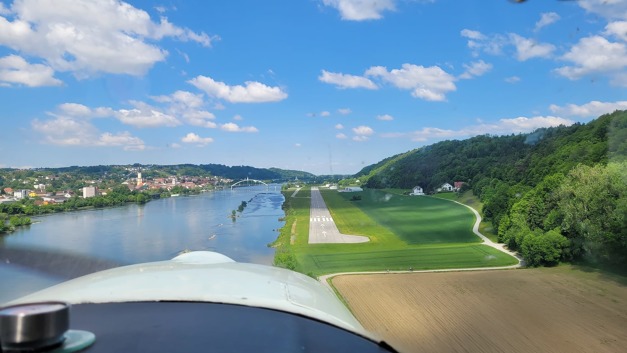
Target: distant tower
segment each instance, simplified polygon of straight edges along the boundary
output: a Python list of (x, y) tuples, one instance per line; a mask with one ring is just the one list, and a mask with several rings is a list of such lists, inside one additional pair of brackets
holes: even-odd
[(138, 172), (137, 179), (137, 185), (138, 187), (144, 184), (143, 183), (141, 172)]

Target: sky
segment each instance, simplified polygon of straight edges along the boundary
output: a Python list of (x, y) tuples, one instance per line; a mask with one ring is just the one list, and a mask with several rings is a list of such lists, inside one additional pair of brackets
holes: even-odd
[(28, 168), (112, 164), (222, 164), (300, 170), (318, 174), (352, 174), (385, 158), (443, 140), (463, 139), (482, 134), (499, 135), (525, 133), (541, 127), (584, 123), (617, 109), (627, 109), (627, 0), (529, 0), (522, 3), (506, 0), (235, 0), (224, 1), (0, 0), (0, 167)]

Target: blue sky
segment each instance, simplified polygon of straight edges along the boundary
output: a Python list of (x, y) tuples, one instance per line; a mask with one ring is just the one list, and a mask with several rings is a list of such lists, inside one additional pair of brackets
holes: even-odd
[(0, 1), (0, 118), (3, 133), (0, 142), (0, 167), (56, 167), (73, 165), (215, 163), (302, 170), (318, 174), (351, 174), (384, 158), (445, 139), (461, 139), (480, 134), (504, 134), (528, 132), (540, 127), (586, 122), (602, 114), (627, 107), (627, 0), (591, 0), (569, 1), (530, 0), (519, 5), (507, 0), (237, 0), (221, 1), (5, 0)]

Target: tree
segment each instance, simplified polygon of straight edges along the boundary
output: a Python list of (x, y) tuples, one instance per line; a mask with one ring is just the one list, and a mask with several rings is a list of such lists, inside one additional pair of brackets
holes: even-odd
[(552, 266), (557, 265), (562, 258), (565, 250), (568, 247), (569, 243), (567, 238), (560, 234), (559, 230), (552, 230), (543, 234), (541, 231), (537, 230), (526, 235), (521, 245), (521, 252), (528, 266)]
[(611, 163), (606, 166), (598, 165), (593, 167), (579, 165), (569, 173), (558, 191), (560, 209), (563, 216), (562, 228), (565, 235), (582, 248), (583, 252), (595, 259), (615, 263), (625, 263), (627, 259), (627, 176), (627, 161), (618, 163)]

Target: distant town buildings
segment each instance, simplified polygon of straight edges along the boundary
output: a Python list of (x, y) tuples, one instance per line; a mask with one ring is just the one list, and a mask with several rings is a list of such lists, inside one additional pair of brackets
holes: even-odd
[(92, 186), (82, 187), (83, 198), (87, 198), (96, 196), (96, 191), (97, 193), (96, 187)]

